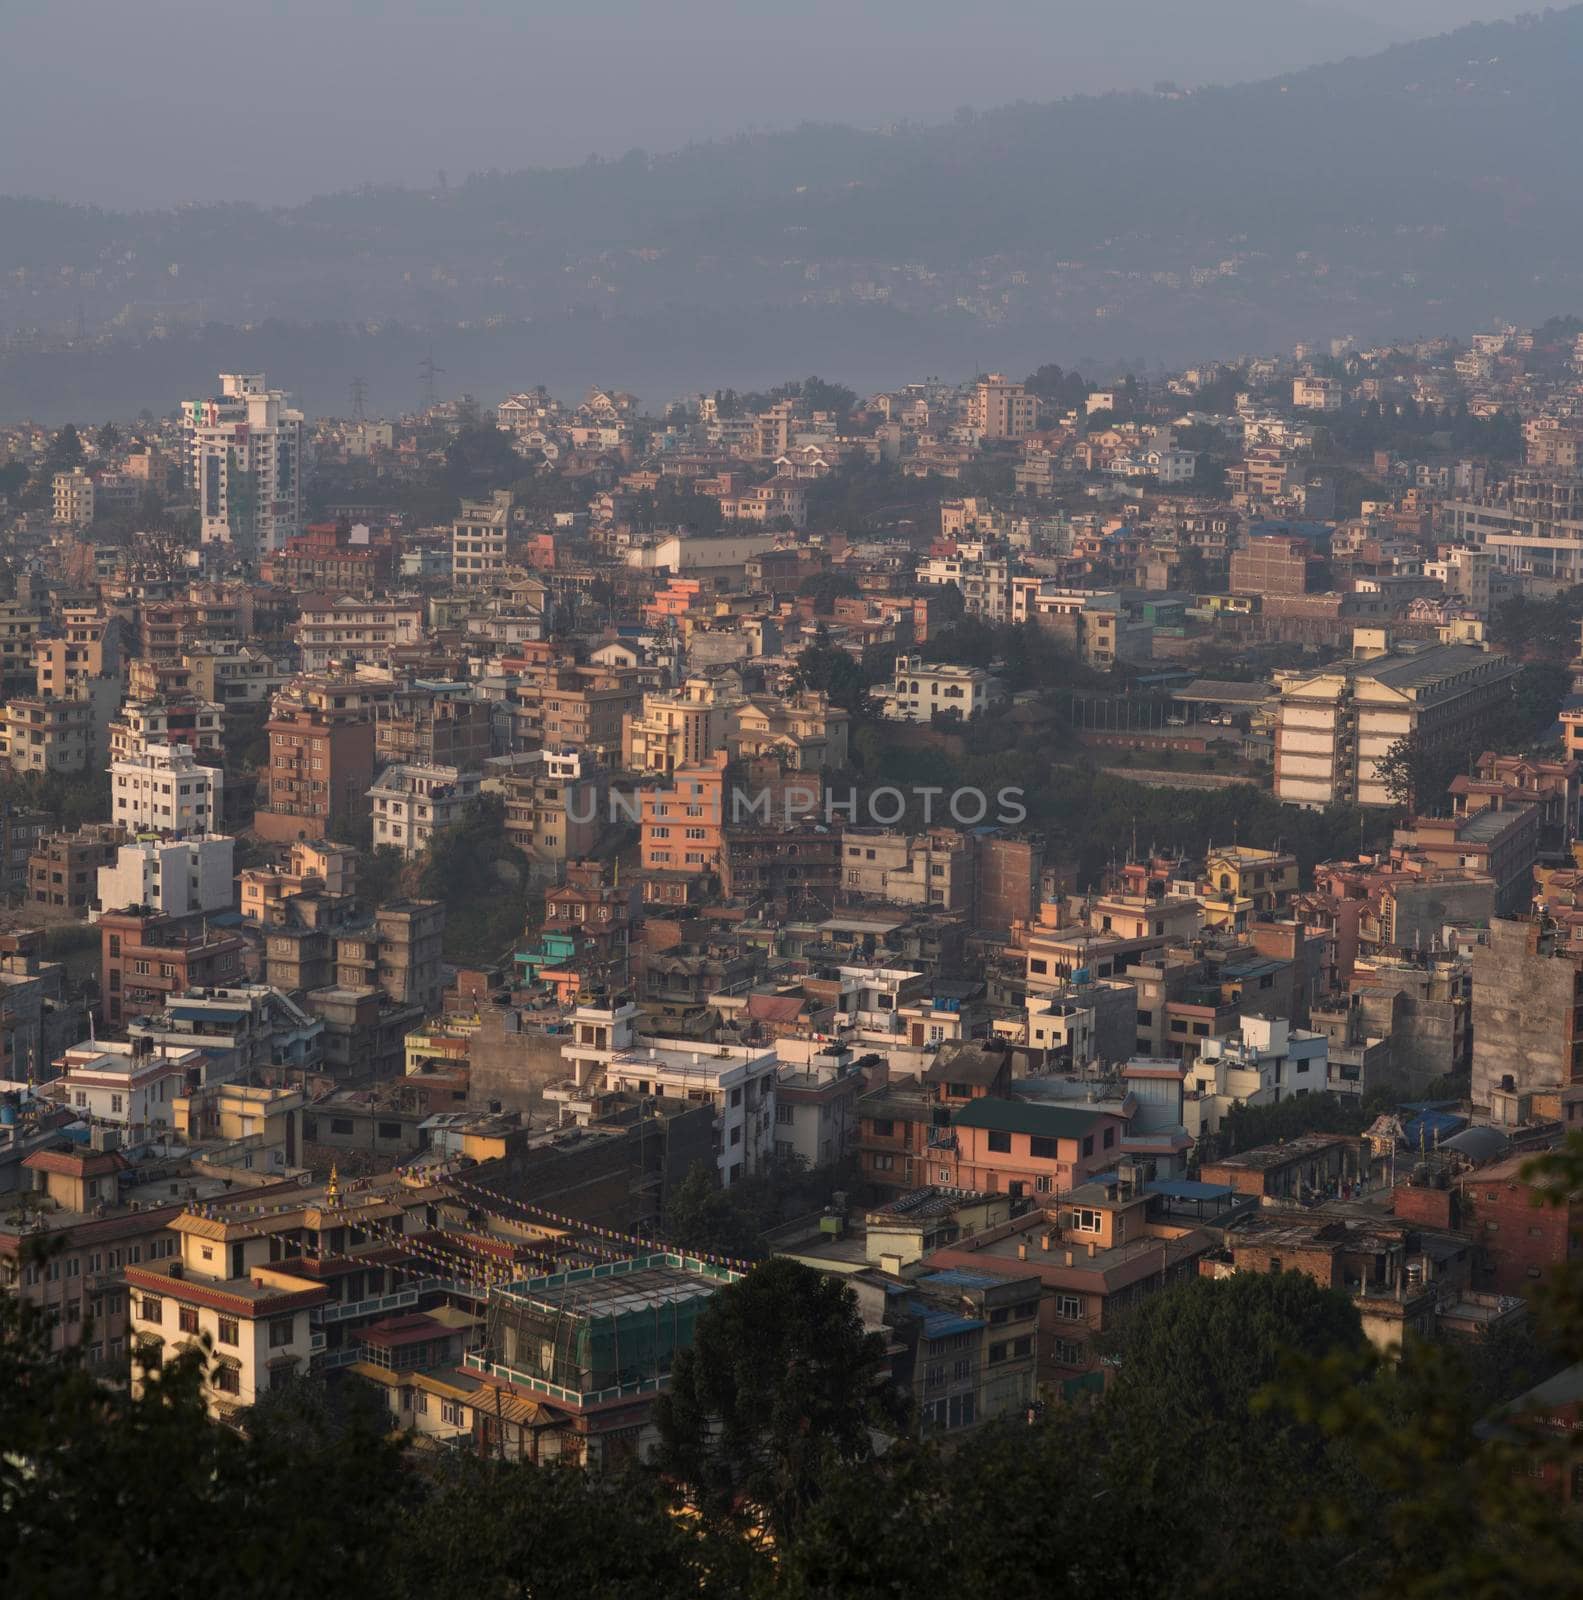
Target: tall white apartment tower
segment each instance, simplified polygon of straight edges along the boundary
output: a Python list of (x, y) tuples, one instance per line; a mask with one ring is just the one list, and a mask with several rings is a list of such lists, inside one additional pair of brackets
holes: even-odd
[(189, 482), (197, 498), (203, 544), (230, 544), (244, 561), (277, 548), (301, 527), (303, 412), (290, 406), (284, 391), (268, 389), (265, 374), (221, 374), (218, 396), (184, 402), (183, 414)]

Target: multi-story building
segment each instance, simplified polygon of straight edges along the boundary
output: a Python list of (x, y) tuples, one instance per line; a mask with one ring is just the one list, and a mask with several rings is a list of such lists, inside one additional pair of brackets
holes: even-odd
[(0, 602), (0, 682), (7, 691), (19, 691), (35, 681), (34, 664), (35, 644), (40, 630), (40, 617), (32, 607), (19, 601)]
[(716, 1146), (719, 1180), (724, 1187), (765, 1169), (774, 1155), (775, 1097), (779, 1060), (775, 1051), (752, 1046), (707, 1045), (696, 1050), (665, 1044), (616, 1049), (605, 1067), (604, 1082), (610, 1089), (712, 1104), (718, 1121)]
[(1509, 483), (1478, 498), (1447, 500), (1439, 508), (1444, 530), (1457, 544), (1473, 545), (1489, 553), (1496, 571), (1573, 585), (1583, 581), (1583, 478), (1565, 474), (1524, 471), (1513, 474)]
[(221, 817), (224, 779), (221, 768), (202, 764), (187, 745), (149, 744), (140, 755), (111, 762), (112, 820), (129, 835), (141, 832), (182, 835), (210, 833)]
[(1309, 593), (1315, 588), (1320, 563), (1307, 539), (1297, 535), (1265, 534), (1250, 538), (1231, 554), (1229, 588), (1236, 594), (1297, 596)]
[(1284, 912), (1298, 888), (1298, 862), (1292, 853), (1238, 846), (1211, 848), (1207, 856), (1198, 894), (1206, 926), (1244, 930), (1250, 922)]
[(98, 867), (96, 900), (102, 911), (136, 906), (146, 907), (161, 915), (178, 916), (231, 910), (235, 891), (233, 867), (235, 841), (230, 836), (209, 834), (171, 841), (142, 840), (119, 846), (110, 861)]
[(60, 696), (27, 695), (14, 698), (4, 707), (1, 736), (8, 765), (16, 772), (73, 774), (101, 767), (107, 752), (109, 718), (120, 699), (120, 684), (114, 677), (80, 681)]
[(1399, 741), (1411, 739), (1426, 758), (1481, 749), (1509, 708), (1518, 666), (1504, 656), (1466, 645), (1440, 645), (1342, 664), (1316, 672), (1296, 671), (1279, 675), (1275, 760), (1275, 792), (1281, 801), (1316, 808), (1339, 802), (1382, 807), (1397, 803), (1379, 771), (1379, 764)]
[(38, 638), (34, 652), (37, 694), (48, 697), (69, 692), (80, 683), (109, 676), (118, 676), (122, 669), (120, 653), (120, 625), (96, 607), (70, 607), (64, 612), (63, 629), (61, 635)]
[(1038, 398), (1027, 391), (1023, 384), (1011, 381), (1000, 374), (990, 374), (976, 384), (968, 402), (968, 425), (986, 442), (1023, 439), (1037, 427)]
[(285, 692), (276, 698), (274, 714), (266, 726), (271, 747), (263, 806), (256, 816), (255, 825), (262, 838), (277, 841), (331, 837), (363, 815), (375, 765), (375, 731), (371, 708), (353, 692), (336, 693), (333, 685), (296, 695)]
[(389, 586), (394, 579), (398, 551), (395, 536), (390, 531), (372, 532), (365, 523), (352, 526), (330, 523), (309, 526), (304, 533), (287, 539), (282, 548), (260, 563), (260, 575), (264, 582), (276, 583), (300, 593), (320, 591), (336, 595), (370, 595)]
[(291, 847), (285, 868), (247, 868), (238, 874), (242, 919), (261, 927), (284, 922), (286, 903), (300, 894), (315, 893), (349, 897), (355, 893), (357, 853), (352, 847), (319, 841), (296, 841)]
[(1557, 1095), (1570, 1084), (1583, 1083), (1583, 950), (1541, 919), (1495, 918), (1489, 924), (1487, 939), (1474, 950), (1472, 980), (1472, 1101), (1475, 1106), (1494, 1109), (1502, 1098), (1514, 1103), (1537, 1094)]
[(19, 807), (8, 801), (0, 801), (0, 895), (9, 900), (31, 896), (31, 858), (52, 823), (49, 814)]
[(95, 487), (93, 477), (81, 467), (54, 474), (52, 483), (53, 495), (53, 519), (56, 524), (78, 528), (87, 528), (95, 519)]
[(982, 714), (1002, 698), (1000, 681), (984, 669), (949, 663), (929, 662), (916, 653), (896, 657), (894, 682), (882, 692), (882, 713), (889, 720), (927, 722), (936, 714), (952, 715), (966, 722)]
[[(169, 1225), (182, 1209), (179, 1204), (131, 1207), (119, 1205), (121, 1175), (130, 1165), (120, 1150), (77, 1147), (62, 1138), (45, 1144), (21, 1158), (22, 1176), (28, 1180), (31, 1200), (24, 1226), (19, 1218), (0, 1225), (0, 1290), (38, 1309), (47, 1317), (47, 1336), (51, 1352), (79, 1351), (93, 1373), (120, 1380), (125, 1378), (129, 1357), (129, 1307), (124, 1275), (126, 1268), (164, 1259), (178, 1247)], [(40, 1244), (48, 1248), (44, 1260), (30, 1258)]]
[(187, 480), (197, 499), (202, 543), (231, 545), (242, 559), (250, 561), (278, 548), (301, 527), (303, 413), (289, 405), (284, 391), (268, 389), (264, 374), (221, 374), (219, 396), (183, 403)]
[[(194, 1247), (194, 1235), (183, 1235), (182, 1260), (126, 1267), (124, 1279), (131, 1302), (130, 1329), (140, 1349), (171, 1361), (191, 1343), (204, 1342), (213, 1353), (203, 1370), (202, 1388), (207, 1411), (213, 1420), (229, 1420), (271, 1390), (307, 1373), (315, 1350), (315, 1331), (309, 1314), (332, 1301), (333, 1289), (315, 1279), (260, 1265), (247, 1276), (229, 1276), (227, 1251)], [(141, 1369), (134, 1366), (132, 1378), (134, 1393), (146, 1382)]]
[(507, 569), (512, 499), (510, 491), (496, 491), (489, 500), (464, 500), (452, 530), (452, 577), (457, 588), (489, 588), (503, 577)]
[(169, 996), (197, 988), (225, 986), (242, 978), (248, 946), (243, 938), (194, 927), (191, 919), (176, 919), (138, 911), (117, 911), (102, 913), (98, 923), (101, 941), (101, 1008), (105, 1025), (116, 1030), (135, 1017), (160, 1010)]
[(934, 828), (916, 836), (883, 830), (847, 828), (840, 837), (841, 897), (851, 899), (876, 899), (898, 904), (931, 905), (947, 910), (967, 910), (973, 905), (975, 860), (972, 839), (953, 828)]
[[(93, 906), (97, 890), (97, 873), (115, 860), (123, 833), (116, 825), (90, 824), (74, 833), (55, 833), (40, 837), (28, 862), (28, 900), (31, 904), (80, 911)], [(126, 904), (137, 903), (135, 897)]]
[(692, 677), (673, 690), (643, 694), (640, 708), (624, 714), (622, 732), (622, 764), (630, 771), (669, 776), (682, 764), (701, 761), (725, 746), (743, 702), (741, 695), (731, 693), (709, 678)]
[(1309, 376), (1299, 376), (1293, 379), (1292, 403), (1294, 408), (1327, 412), (1340, 411), (1344, 402), (1344, 392), (1340, 381), (1332, 378)]
[(212, 757), (216, 766), (222, 765), (224, 712), (220, 705), (183, 693), (148, 699), (129, 699), (122, 703), (118, 716), (109, 726), (111, 760), (138, 760), (154, 745), (185, 746), (196, 755)]
[(515, 847), (523, 851), (539, 870), (552, 869), (568, 860), (591, 856), (603, 828), (607, 778), (603, 769), (576, 752), (535, 751), (530, 764), (490, 783), (504, 795), (506, 836)]
[(387, 664), (393, 651), (421, 643), (424, 635), (424, 608), (420, 599), (309, 595), (302, 598), (300, 619), (293, 630), (304, 673), (324, 673), (341, 664), (359, 660)]
[(642, 706), (643, 692), (632, 673), (580, 667), (553, 669), (539, 691), (542, 738), (546, 748), (578, 751), (605, 767), (614, 767), (622, 761), (624, 720)]
[(375, 755), (378, 762), (385, 762), (454, 767), (473, 772), (481, 771), (492, 749), (492, 706), (484, 700), (422, 687), (399, 690), (389, 702), (375, 707)]
[(784, 767), (802, 771), (841, 769), (847, 765), (851, 716), (844, 708), (831, 704), (825, 692), (803, 689), (786, 696), (751, 695), (734, 712), (734, 728), (727, 732), (726, 743), (733, 756), (747, 760), (772, 759)]
[(224, 709), (261, 707), (267, 705), (274, 693), (289, 681), (289, 674), (278, 660), (266, 651), (249, 646), (220, 641), (197, 647), (182, 654), (181, 665), (191, 691), (198, 699), (220, 705)]
[(436, 834), (459, 824), (479, 792), (480, 774), (448, 766), (397, 764), (386, 768), (368, 793), (373, 815), (373, 841), (376, 848), (388, 845), (410, 859), (427, 852)]

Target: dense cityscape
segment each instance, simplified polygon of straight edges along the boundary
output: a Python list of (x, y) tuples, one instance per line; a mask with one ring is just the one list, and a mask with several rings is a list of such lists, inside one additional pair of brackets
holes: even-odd
[[(0, 421), (0, 1504), (4, 1595), (899, 1596), (921, 1592), (1412, 1597), (1576, 1594), (1583, 1549), (1583, 322), (1564, 299), (1532, 323), (1493, 319), (1408, 338), (1349, 332), (1168, 368), (1159, 358), (1060, 365), (1030, 341), (1015, 365), (866, 387), (835, 366), (752, 390), (728, 361), (712, 387), (637, 395), (617, 363), (575, 393), (531, 370), (476, 394), (427, 349), (396, 406), (353, 368), (335, 405), (306, 405), (293, 370), (229, 370), (66, 419)], [(982, 293), (1005, 307), (1029, 284), (1012, 255)], [(898, 272), (926, 313), (955, 282)], [(1231, 258), (1185, 277), (1194, 292), (1247, 273)], [(1115, 294), (1181, 290), (1178, 262)], [(35, 293), (15, 271), (0, 280), (0, 311)], [(1078, 262), (1059, 293), (1098, 291)]]

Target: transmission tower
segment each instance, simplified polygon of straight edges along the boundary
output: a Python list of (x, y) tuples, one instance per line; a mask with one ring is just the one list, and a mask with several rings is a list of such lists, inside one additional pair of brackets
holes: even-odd
[(437, 401), (436, 376), (446, 370), (436, 365), (431, 349), (420, 364), (420, 379), (422, 386), (424, 409), (431, 409)]
[(359, 422), (366, 421), (366, 403), (367, 387), (366, 380), (360, 376), (353, 379), (350, 386), (350, 394), (353, 419)]

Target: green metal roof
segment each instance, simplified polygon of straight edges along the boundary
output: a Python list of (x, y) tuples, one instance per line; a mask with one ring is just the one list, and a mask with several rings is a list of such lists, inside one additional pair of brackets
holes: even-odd
[(1091, 1129), (1106, 1112), (1096, 1107), (1057, 1106), (983, 1097), (969, 1102), (958, 1110), (953, 1119), (956, 1125), (1041, 1136), (1072, 1139), (1080, 1137)]

